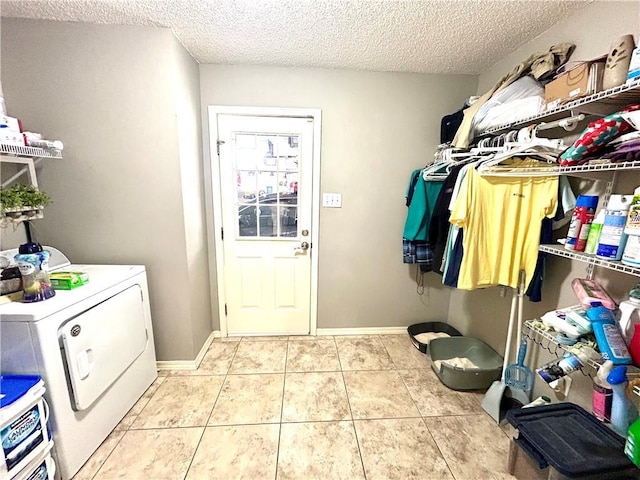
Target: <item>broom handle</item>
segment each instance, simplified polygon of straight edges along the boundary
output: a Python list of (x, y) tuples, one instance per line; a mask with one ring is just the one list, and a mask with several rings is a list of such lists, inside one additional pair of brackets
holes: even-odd
[(509, 363), (509, 359), (512, 341), (514, 324), (516, 320), (516, 310), (518, 315), (517, 334), (520, 341), (522, 334), (523, 300), (524, 291), (525, 271), (521, 270), (519, 274), (519, 279), (518, 288), (514, 290), (511, 305), (509, 322), (503, 362), (502, 379), (504, 383), (506, 369)]
[(502, 381), (504, 384), (505, 374), (506, 370), (509, 363), (509, 358), (512, 340), (513, 331), (513, 327), (515, 322), (518, 297), (515, 288), (514, 290), (511, 305), (507, 336), (505, 348), (505, 352), (503, 362), (502, 377)]
[(517, 340), (519, 344), (522, 338), (522, 330), (523, 308), (523, 301), (525, 286), (524, 287), (525, 279), (525, 271), (521, 270), (519, 274), (519, 280), (517, 293), (518, 301), (517, 336)]

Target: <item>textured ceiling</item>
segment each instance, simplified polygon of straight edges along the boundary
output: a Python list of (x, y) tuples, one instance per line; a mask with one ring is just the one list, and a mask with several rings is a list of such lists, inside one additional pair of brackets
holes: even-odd
[(382, 0), (40, 0), (0, 0), (1, 16), (108, 24), (168, 26), (194, 58), (201, 63), (250, 64), (361, 69), (383, 71), (476, 74), (538, 35), (591, 1), (536, 0), (449, 0), (445, 1), (411, 0), (398, 1)]

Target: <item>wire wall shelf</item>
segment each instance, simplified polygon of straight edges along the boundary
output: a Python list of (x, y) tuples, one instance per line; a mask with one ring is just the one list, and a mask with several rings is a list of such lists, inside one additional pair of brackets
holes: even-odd
[(627, 170), (636, 170), (640, 169), (640, 161), (611, 162), (600, 160), (594, 160), (590, 163), (574, 166), (563, 167), (553, 163), (543, 163), (539, 166), (522, 167), (524, 166), (510, 167), (498, 166), (487, 168), (482, 175), (492, 176), (515, 177), (540, 176), (577, 175), (584, 173), (613, 172)]
[(4, 155), (35, 158), (35, 157), (42, 158), (62, 158), (62, 152), (55, 149), (45, 149), (41, 148), (6, 144), (0, 143), (0, 155)]
[[(529, 339), (541, 346), (552, 354), (557, 356), (561, 356), (570, 351), (571, 346), (560, 344), (556, 339), (557, 333), (543, 330), (535, 327), (532, 320), (528, 320), (524, 322), (525, 329), (528, 329), (531, 333), (530, 335), (526, 335)], [(587, 362), (590, 367), (596, 370), (600, 368), (601, 363), (591, 360)]]
[(557, 167), (557, 171), (559, 175), (565, 174), (569, 175), (573, 173), (588, 172), (608, 171), (631, 170), (640, 168), (640, 161), (612, 162), (603, 162), (601, 163), (597, 160), (592, 163), (582, 165), (566, 167)]
[(634, 267), (626, 265), (618, 261), (610, 261), (596, 257), (595, 255), (583, 253), (565, 249), (563, 245), (539, 245), (539, 251), (587, 263), (612, 270), (618, 271), (636, 276), (640, 276), (640, 267)]
[(617, 106), (625, 106), (631, 102), (640, 101), (640, 79), (631, 83), (622, 85), (571, 101), (556, 108), (506, 124), (500, 125), (486, 130), (479, 135), (495, 134), (539, 121), (550, 121), (559, 118), (568, 111), (575, 110), (582, 106), (589, 104), (597, 104)]
[(3, 228), (9, 225), (14, 225), (23, 222), (38, 219), (44, 218), (44, 216), (42, 208), (36, 208), (28, 210), (26, 209), (16, 209), (12, 210), (0, 215), (0, 228)]

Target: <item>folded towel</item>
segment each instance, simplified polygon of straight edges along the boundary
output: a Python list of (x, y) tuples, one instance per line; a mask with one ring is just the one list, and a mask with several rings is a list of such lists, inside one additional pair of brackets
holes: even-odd
[(434, 362), (435, 367), (436, 365), (437, 370), (441, 370), (441, 364), (444, 363), (450, 366), (455, 367), (466, 369), (479, 369), (480, 367), (476, 365), (469, 359), (465, 357), (455, 357), (450, 359), (438, 360)]
[(443, 332), (428, 332), (424, 333), (421, 333), (414, 336), (414, 338), (423, 344), (427, 344), (428, 345), (432, 339), (436, 338), (449, 337), (449, 335)]

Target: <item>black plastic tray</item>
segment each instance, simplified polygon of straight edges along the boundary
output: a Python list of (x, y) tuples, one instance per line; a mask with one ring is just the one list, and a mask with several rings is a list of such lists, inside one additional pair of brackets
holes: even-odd
[(435, 332), (440, 332), (448, 334), (450, 336), (463, 336), (460, 332), (453, 327), (443, 322), (427, 322), (410, 325), (407, 329), (409, 336), (414, 346), (422, 353), (427, 354), (428, 352), (428, 344), (423, 343), (418, 341), (415, 336), (422, 333)]
[(625, 440), (600, 422), (593, 416), (579, 406), (567, 402), (522, 409), (512, 409), (507, 412), (506, 417), (510, 424), (516, 428), (531, 454), (531, 448), (550, 465), (560, 473), (570, 478), (608, 473), (628, 469), (634, 466), (623, 452)]

